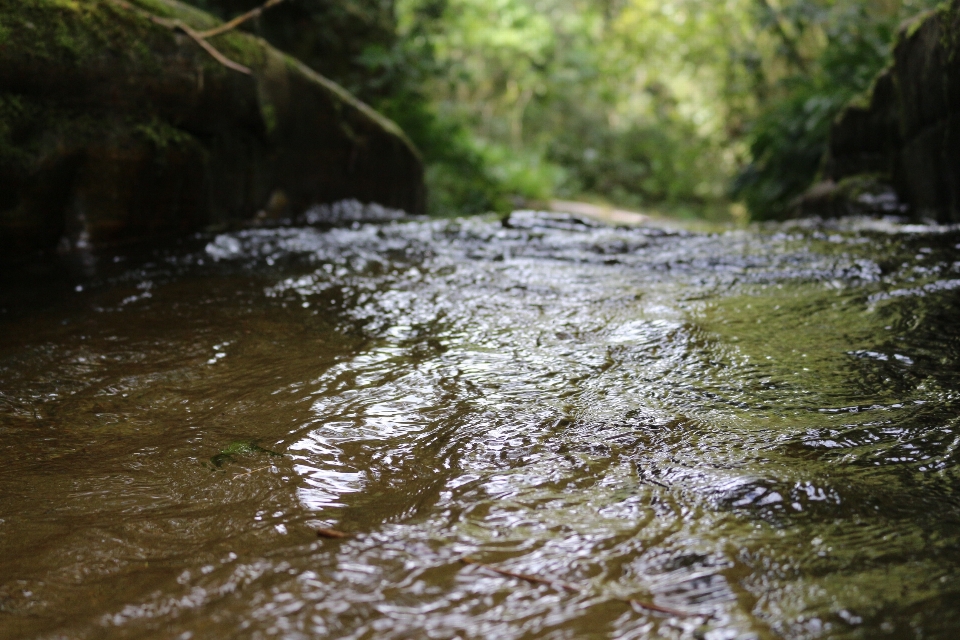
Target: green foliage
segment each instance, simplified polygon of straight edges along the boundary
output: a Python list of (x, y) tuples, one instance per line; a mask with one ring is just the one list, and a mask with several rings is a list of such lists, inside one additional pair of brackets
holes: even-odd
[[(439, 214), (506, 209), (521, 199), (583, 198), (634, 207), (717, 210), (734, 198), (746, 204), (755, 218), (779, 217), (817, 175), (831, 122), (843, 105), (865, 89), (887, 61), (899, 22), (937, 4), (934, 0), (454, 0), (290, 0), (245, 26), (329, 76), (397, 122), (424, 153), (431, 211)], [(192, 0), (226, 18), (259, 5), (263, 0)]]
[[(723, 116), (705, 96), (714, 92), (722, 74), (688, 65), (715, 57), (723, 41), (718, 35), (722, 21), (701, 19), (702, 12), (689, 12), (698, 18), (687, 23), (665, 13), (656, 2), (609, 3), (592, 0), (495, 0), (451, 0), (427, 3), (422, 0), (404, 0), (398, 3), (399, 25), (405, 39), (429, 43), (435, 72), (424, 75), (423, 92), (440, 115), (465, 127), (502, 194), (499, 200), (510, 202), (513, 198), (540, 199), (554, 195), (591, 198), (635, 205), (651, 202), (699, 202), (724, 196), (724, 186), (734, 169), (733, 156), (722, 147)], [(416, 29), (426, 3), (433, 7), (439, 29)], [(652, 49), (670, 53), (668, 65), (650, 65)]]
[(560, 189), (560, 195), (567, 197), (584, 197), (610, 200), (622, 206), (640, 208), (653, 204), (675, 205), (715, 200), (724, 176), (716, 177), (716, 168), (709, 165), (714, 150), (699, 137), (694, 129), (681, 123), (664, 126), (648, 123), (618, 132), (586, 123), (581, 129), (572, 129), (559, 133), (549, 147), (550, 156), (569, 172)]
[(481, 213), (503, 207), (500, 201), (501, 191), (495, 178), (489, 174), (484, 158), (463, 126), (456, 122), (439, 117), (424, 97), (412, 92), (407, 92), (381, 102), (378, 106), (385, 115), (396, 121), (421, 151), (426, 163), (426, 180), (430, 195), (428, 204), (430, 213), (437, 215)]
[(732, 184), (733, 196), (743, 199), (754, 219), (767, 219), (779, 217), (785, 214), (792, 200), (809, 187), (821, 165), (832, 120), (852, 95), (852, 90), (841, 87), (822, 88), (800, 84), (761, 113), (752, 124), (749, 136), (751, 160), (741, 171)]

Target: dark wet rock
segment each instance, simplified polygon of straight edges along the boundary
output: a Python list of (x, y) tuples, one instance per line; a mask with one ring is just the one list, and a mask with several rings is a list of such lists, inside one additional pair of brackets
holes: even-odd
[(424, 205), (423, 168), (415, 148), (396, 126), (330, 81), (252, 35), (234, 31), (209, 40), (226, 57), (253, 70), (249, 76), (221, 65), (184, 33), (153, 22), (148, 14), (179, 20), (199, 31), (219, 24), (212, 16), (173, 0), (137, 0), (129, 4), (108, 0), (0, 0), (0, 252), (6, 259), (56, 247), (104, 244), (299, 214), (315, 206), (349, 199), (419, 214)]
[(532, 210), (517, 210), (501, 220), (502, 226), (512, 229), (539, 230), (546, 230), (551, 229), (555, 230), (578, 231), (593, 228), (602, 228), (603, 224), (594, 220), (574, 214)]
[(897, 192), (889, 183), (888, 174), (878, 173), (856, 173), (837, 182), (829, 179), (816, 183), (793, 203), (791, 208), (799, 215), (815, 215), (825, 218), (833, 218), (850, 215), (888, 215), (901, 216), (909, 213), (909, 206), (902, 202)]
[[(824, 174), (828, 180), (838, 185), (847, 180), (872, 181), (885, 184), (886, 193), (895, 193), (909, 208), (913, 217), (935, 219), (941, 222), (960, 222), (960, 0), (954, 0), (904, 26), (895, 49), (893, 64), (879, 76), (868, 95), (848, 106), (833, 124)], [(840, 203), (843, 193), (834, 192), (831, 207), (859, 212), (857, 202)], [(800, 203), (808, 211), (824, 200), (811, 191)]]
[(330, 204), (316, 205), (306, 211), (299, 221), (311, 225), (325, 225), (338, 226), (356, 223), (382, 223), (400, 220), (406, 217), (405, 211), (389, 208), (375, 203), (365, 204), (355, 199), (349, 199)]

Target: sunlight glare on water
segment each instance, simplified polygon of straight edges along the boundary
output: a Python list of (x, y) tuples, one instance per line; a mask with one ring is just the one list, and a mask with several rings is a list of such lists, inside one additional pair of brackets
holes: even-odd
[[(481, 219), (401, 222), (324, 230), (309, 228), (244, 230), (94, 269), (67, 284), (50, 284), (49, 300), (0, 313), (0, 434), (6, 462), (0, 472), (0, 637), (670, 638), (950, 638), (960, 627), (960, 478), (957, 474), (960, 268), (957, 229), (872, 221), (808, 222), (716, 233), (602, 226), (565, 216), (516, 211), (506, 223)], [(501, 570), (557, 582), (544, 585), (460, 561), (465, 557)], [(351, 534), (343, 539), (317, 538), (320, 526)]]

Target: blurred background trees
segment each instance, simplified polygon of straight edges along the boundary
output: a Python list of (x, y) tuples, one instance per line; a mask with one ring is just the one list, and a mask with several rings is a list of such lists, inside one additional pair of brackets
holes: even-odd
[[(576, 199), (697, 216), (749, 215), (755, 219), (778, 217), (816, 176), (831, 120), (847, 101), (867, 89), (876, 73), (887, 63), (899, 24), (936, 4), (935, 0), (288, 0), (247, 27), (341, 84), (399, 123), (425, 155), (433, 213), (467, 213), (510, 208), (525, 200)], [(228, 18), (260, 4), (261, 0), (192, 0), (195, 4)]]

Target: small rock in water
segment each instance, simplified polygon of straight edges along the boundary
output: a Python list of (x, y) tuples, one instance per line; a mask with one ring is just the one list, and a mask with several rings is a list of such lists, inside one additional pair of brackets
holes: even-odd
[(305, 223), (311, 225), (342, 225), (356, 222), (365, 223), (380, 223), (404, 219), (408, 215), (402, 210), (388, 208), (376, 203), (365, 204), (355, 199), (347, 199), (330, 204), (316, 205), (307, 210), (303, 217)]

